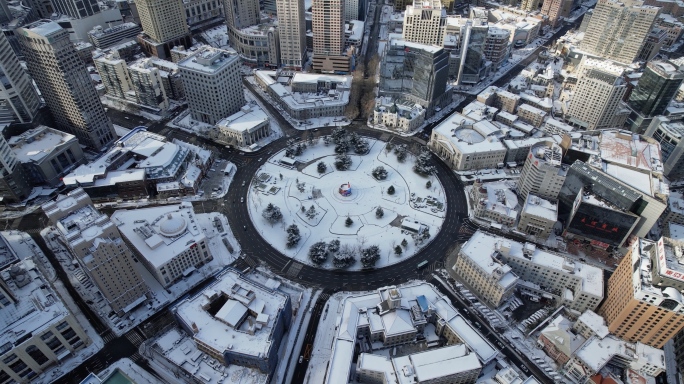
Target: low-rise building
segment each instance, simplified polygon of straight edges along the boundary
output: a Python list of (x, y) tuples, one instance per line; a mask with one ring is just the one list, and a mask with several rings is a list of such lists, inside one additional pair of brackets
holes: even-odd
[(43, 125), (30, 129), (19, 135), (11, 137), (7, 142), (18, 159), (22, 164), (27, 176), (32, 184), (46, 184), (52, 186), (56, 186), (62, 183), (62, 177), (84, 162), (83, 152), (75, 136)]
[(154, 60), (147, 58), (133, 62), (128, 65), (128, 70), (131, 82), (132, 88), (135, 93), (136, 99), (139, 104), (143, 106), (148, 107), (155, 111), (162, 112), (166, 111), (169, 107), (169, 103), (162, 78), (162, 71), (154, 65)]
[(240, 147), (248, 147), (268, 137), (272, 134), (268, 115), (257, 105), (253, 104), (247, 104), (240, 111), (218, 122), (211, 134), (213, 139), (219, 142)]
[(541, 129), (548, 135), (558, 135), (562, 136), (571, 132), (576, 129), (570, 125), (560, 121), (553, 118), (548, 118), (543, 125)]
[(197, 222), (191, 203), (182, 203), (178, 205), (171, 205), (131, 210), (115, 211), (111, 217), (111, 221), (115, 224), (132, 251), (162, 286), (169, 287), (213, 259), (205, 234)]
[(473, 212), (475, 216), (481, 219), (509, 226), (514, 225), (518, 217), (518, 201), (517, 196), (513, 190), (514, 186), (512, 182), (500, 181), (483, 183), (476, 182), (471, 189)]
[(517, 116), (522, 120), (538, 128), (542, 125), (547, 114), (543, 111), (529, 104), (523, 104), (518, 107)]
[(310, 118), (332, 116), (342, 116), (349, 101), (349, 94), (351, 87), (351, 77), (322, 74), (298, 74), (292, 77), (281, 76), (281, 72), (257, 70), (254, 75), (258, 85), (293, 118), (300, 120), (305, 120)]
[(434, 128), (428, 144), (429, 148), (440, 157), (454, 170), (473, 170), (503, 166), (506, 154), (506, 148), (500, 141), (497, 134), (501, 132), (492, 132), (489, 128), (493, 125), (485, 120), (477, 122), (458, 113), (454, 114)]
[(579, 348), (586, 342), (587, 338), (581, 335), (576, 333), (572, 330), (573, 323), (568, 319), (560, 314), (545, 327), (540, 332), (537, 342), (546, 354), (554, 360), (558, 364), (562, 366), (568, 362)]
[(143, 30), (139, 25), (132, 22), (127, 22), (122, 24), (106, 28), (99, 25), (90, 31), (88, 33), (88, 37), (95, 47), (99, 49), (109, 48), (109, 47), (129, 41), (134, 41), (137, 35)]
[(664, 227), (671, 223), (673, 224), (684, 225), (684, 192), (681, 190), (677, 191), (671, 191), (668, 200), (667, 206), (661, 217), (663, 218), (661, 219)]
[(567, 173), (567, 166), (562, 165), (561, 161), (562, 157), (562, 150), (560, 146), (552, 141), (544, 141), (532, 147), (529, 152), (526, 159), (518, 181), (518, 192), (525, 200), (530, 192), (544, 199), (551, 200), (556, 200), (565, 180)]
[(547, 239), (549, 236), (558, 218), (558, 205), (535, 195), (530, 193), (528, 195), (520, 215), (520, 220), (517, 227), (522, 232), (535, 236), (540, 239)]
[(290, 296), (278, 290), (250, 280), (234, 269), (229, 268), (216, 277), (216, 281), (199, 293), (180, 302), (173, 309), (177, 320), (184, 330), (193, 337), (198, 349), (227, 366), (238, 365), (257, 368), (263, 373), (274, 374), (278, 361), (278, 353), (284, 334), (290, 327), (292, 319), (292, 306)]
[(69, 358), (92, 342), (74, 316), (51, 286), (49, 278), (44, 275), (29, 255), (42, 252), (28, 235), (14, 232), (0, 232), (0, 378), (2, 382), (28, 383), (52, 366), (67, 363)]
[(395, 129), (401, 132), (410, 132), (418, 128), (423, 124), (425, 115), (425, 109), (420, 105), (411, 101), (402, 99), (397, 99), (390, 97), (381, 97), (376, 100), (376, 106), (373, 111), (372, 123), (378, 125), (382, 125), (390, 129)]

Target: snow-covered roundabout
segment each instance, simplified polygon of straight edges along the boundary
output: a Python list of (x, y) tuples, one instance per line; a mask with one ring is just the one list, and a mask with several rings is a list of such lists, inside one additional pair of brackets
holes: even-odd
[[(403, 261), (415, 255), (434, 238), (442, 226), (446, 210), (445, 193), (439, 180), (431, 171), (430, 156), (413, 156), (402, 145), (394, 146), (385, 142), (358, 136), (339, 129), (333, 135), (308, 141), (289, 143), (289, 147), (272, 156), (257, 172), (252, 180), (246, 201), (252, 222), (261, 236), (281, 253), (301, 263), (321, 268), (359, 270), (366, 268), (379, 268)], [(417, 165), (422, 174), (414, 171)], [(340, 155), (346, 147), (346, 154)]]

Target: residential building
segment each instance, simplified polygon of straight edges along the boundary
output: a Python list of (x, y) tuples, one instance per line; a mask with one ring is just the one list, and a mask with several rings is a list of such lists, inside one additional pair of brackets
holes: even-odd
[[(603, 300), (603, 273), (601, 269), (572, 259), (562, 255), (539, 249), (532, 243), (525, 244), (477, 231), (462, 248), (458, 258), (464, 256), (469, 260), (470, 268), (466, 271), (454, 268), (468, 284), (475, 288), (471, 281), (477, 282), (477, 291), (491, 289), (492, 282), (486, 278), (498, 269), (510, 271), (516, 278), (515, 283), (523, 293), (549, 298), (553, 300), (557, 306), (564, 305), (567, 309), (581, 313), (588, 309), (594, 310)], [(457, 259), (456, 266), (467, 265), (467, 260), (460, 264)], [(490, 301), (492, 305), (499, 306), (501, 302)], [(489, 273), (481, 273), (490, 269)], [(477, 265), (477, 270), (472, 266)]]
[(681, 266), (682, 256), (682, 243), (666, 238), (661, 237), (657, 242), (641, 238), (633, 242), (617, 268), (608, 281), (606, 299), (597, 313), (604, 317), (611, 333), (630, 342), (640, 342), (655, 348), (661, 348), (684, 327), (684, 307), (680, 292), (684, 287), (684, 270)]
[(130, 22), (106, 28), (99, 25), (87, 33), (89, 34), (89, 39), (97, 49), (104, 49), (117, 45), (127, 41), (133, 41), (140, 32), (142, 32), (142, 28), (137, 24)]
[(120, 318), (137, 306), (143, 303), (151, 296), (149, 288), (136, 268), (132, 252), (125, 243), (116, 227), (105, 214), (100, 213), (93, 207), (91, 199), (82, 188), (78, 188), (65, 195), (60, 195), (53, 201), (43, 204), (42, 208), (50, 223), (56, 227), (63, 240), (85, 272), (90, 276), (110, 308), (103, 313), (114, 311)]
[(166, 111), (169, 106), (169, 102), (162, 77), (162, 71), (154, 65), (154, 60), (149, 58), (144, 58), (132, 63), (128, 65), (128, 72), (133, 90), (135, 94), (137, 102), (142, 105), (160, 111)]
[(228, 117), (223, 119), (216, 124), (215, 134), (216, 134), (215, 140), (235, 146), (242, 147), (249, 147), (268, 137), (272, 134), (268, 115), (257, 105), (248, 104), (242, 107), (240, 111)]
[(532, 125), (538, 129), (544, 122), (547, 113), (529, 104), (523, 104), (518, 107), (517, 116), (523, 121)]
[(62, 182), (62, 177), (84, 162), (83, 152), (75, 136), (42, 125), (35, 128), (30, 129), (19, 135), (11, 137), (8, 141), (9, 146), (16, 157), (22, 164), (28, 179), (35, 185), (59, 186)]
[(629, 98), (628, 102), (631, 112), (628, 119), (629, 128), (634, 132), (641, 133), (645, 131), (655, 116), (664, 114), (669, 103), (672, 101), (684, 79), (684, 72), (676, 65), (670, 62), (657, 60), (648, 62), (642, 75), (639, 79), (636, 87), (632, 92)]
[[(260, 71), (255, 71), (255, 78), (259, 86), (276, 101), (281, 108), (294, 119), (303, 120), (311, 118), (329, 116), (343, 116), (346, 107), (349, 102), (349, 95), (351, 87), (351, 76), (303, 73), (290, 74), (291, 77), (285, 76), (286, 72), (278, 71)], [(306, 94), (305, 98), (302, 92)]]
[(197, 218), (190, 202), (180, 204), (130, 210), (116, 211), (111, 215), (111, 220), (117, 227), (126, 243), (136, 256), (165, 289), (213, 259), (205, 233), (195, 222)]
[(511, 189), (514, 185), (505, 181), (496, 181), (484, 183), (475, 182), (471, 190), (471, 206), (476, 217), (483, 220), (508, 226), (513, 226), (517, 220), (519, 211), (517, 195)]
[(318, 72), (327, 73), (346, 73), (350, 72), (350, 57), (343, 54), (345, 46), (344, 22), (345, 4), (345, 0), (313, 0), (312, 5), (313, 56), (313, 69)]
[(539, 0), (522, 0), (520, 6), (521, 9), (527, 12), (534, 12), (539, 10)]
[(510, 54), (510, 47), (511, 31), (494, 26), (490, 26), (488, 29), (483, 48), (483, 52), (486, 59), (487, 60), (492, 62), (491, 68), (496, 71), (502, 64), (506, 62)]
[(573, 0), (552, 0), (550, 1), (544, 1), (541, 10), (541, 14), (548, 17), (547, 22), (552, 28), (556, 28), (559, 24), (562, 18), (567, 18), (570, 14), (573, 7)]
[(662, 116), (658, 116), (653, 119), (644, 133), (644, 136), (651, 137), (660, 144), (662, 159), (664, 170), (664, 175), (672, 180), (677, 180), (684, 176), (684, 141), (681, 140), (684, 135), (684, 123), (680, 121), (671, 121), (668, 117)]
[(59, 129), (75, 135), (80, 143), (98, 150), (111, 144), (116, 138), (116, 133), (101, 104), (96, 90), (91, 81), (85, 65), (76, 52), (74, 46), (69, 39), (68, 32), (52, 21), (42, 20), (22, 27), (17, 35), (21, 43), (29, 72), (36, 83)]
[(558, 206), (557, 204), (541, 198), (531, 193), (528, 193), (525, 203), (520, 214), (520, 219), (517, 226), (518, 230), (536, 237), (542, 241), (548, 238), (558, 218)]
[[(290, 296), (278, 290), (251, 280), (232, 268), (228, 268), (216, 277), (215, 282), (199, 293), (183, 300), (172, 309), (181, 327), (193, 337), (198, 349), (227, 366), (238, 365), (257, 368), (263, 373), (273, 374), (279, 361), (278, 353), (284, 334), (290, 327), (293, 314)], [(216, 329), (220, 329), (224, 337), (216, 337)]]
[(135, 95), (132, 82), (129, 73), (126, 61), (119, 56), (117, 51), (94, 55), (93, 61), (108, 95), (114, 97), (124, 100), (129, 99), (135, 100)]
[(568, 167), (561, 164), (562, 156), (562, 150), (560, 146), (554, 142), (550, 141), (545, 141), (536, 145), (531, 148), (521, 171), (517, 186), (520, 196), (527, 200), (529, 194), (531, 193), (546, 200), (555, 201), (565, 180)]
[(0, 124), (23, 123), (28, 123), (32, 121), (41, 106), (41, 101), (33, 85), (30, 77), (21, 66), (17, 57), (7, 37), (3, 33), (0, 37), (0, 77), (3, 79), (0, 82)]
[(301, 70), (306, 60), (306, 40), (305, 7), (304, 0), (282, 0), (276, 2), (278, 18), (278, 30), (280, 45), (280, 61), (285, 68), (290, 68), (296, 70)]
[(366, 9), (365, 7), (366, 1), (362, 0), (345, 0), (344, 22), (348, 22), (352, 20), (363, 21), (365, 18)]
[(139, 35), (138, 42), (143, 46), (143, 50), (150, 55), (156, 56), (162, 59), (166, 59), (170, 57), (170, 51), (174, 46), (181, 45), (187, 48), (191, 46), (191, 37), (188, 28), (182, 2), (181, 0), (137, 0), (135, 3), (139, 16), (144, 35)]
[(68, 358), (93, 343), (68, 307), (51, 287), (50, 278), (44, 275), (31, 256), (42, 251), (26, 233), (2, 232), (0, 238), (0, 249), (3, 255), (3, 263), (0, 281), (0, 317), (2, 321), (0, 328), (0, 343), (3, 347), (0, 351), (0, 378), (1, 382), (29, 383), (55, 365), (74, 363)]
[(602, 339), (609, 335), (609, 331), (604, 318), (593, 311), (587, 310), (578, 317), (576, 321), (572, 326), (572, 330), (586, 339), (596, 336)]
[[(626, 83), (623, 77), (624, 67), (605, 60), (588, 58), (585, 55), (577, 71), (578, 80), (574, 92), (567, 114), (571, 124), (589, 130), (621, 126), (627, 116), (627, 110), (621, 102), (626, 91)], [(601, 3), (610, 0), (600, 0)]]
[(507, 150), (499, 138), (501, 131), (492, 123), (486, 120), (477, 122), (458, 113), (454, 113), (433, 129), (428, 145), (432, 152), (441, 157), (453, 170), (476, 170), (486, 168), (495, 168), (503, 166)]
[(192, 118), (194, 120), (213, 125), (222, 119), (239, 111), (245, 102), (238, 55), (220, 49), (204, 46), (200, 51), (178, 63)]
[(425, 115), (425, 110), (421, 105), (405, 99), (398, 99), (391, 97), (381, 97), (376, 100), (376, 106), (373, 111), (373, 116), (372, 120), (373, 124), (382, 125), (386, 128), (395, 129), (401, 132), (412, 132), (423, 124)]
[(521, 103), (521, 96), (517, 95), (505, 90), (498, 90), (495, 94), (492, 106), (493, 105), (496, 108), (511, 114), (515, 114), (518, 107)]
[(623, 1), (611, 0), (599, 0), (595, 7), (580, 47), (583, 51), (596, 56), (626, 64), (631, 64), (637, 57), (660, 11), (658, 7), (643, 5), (643, 1), (637, 0), (627, 0)]
[[(374, 291), (349, 295), (339, 304), (339, 308), (329, 308), (334, 313), (342, 313), (346, 315), (339, 318), (332, 336), (332, 350), (322, 383), (329, 384), (353, 381), (354, 344), (361, 338), (375, 344), (378, 354), (366, 353), (359, 356), (355, 371), (368, 382), (382, 383), (385, 377), (392, 383), (394, 378), (409, 377), (412, 383), (473, 383), (477, 376), (476, 371), (484, 370), (495, 365), (498, 352), (483, 336), (456, 311), (448, 299), (430, 284), (420, 281), (415, 281), (399, 286), (384, 287)], [(389, 359), (382, 357), (379, 350), (384, 350), (382, 355), (388, 356), (392, 348), (399, 345), (413, 343), (420, 332), (424, 335), (430, 346), (426, 352)], [(447, 348), (432, 348), (440, 338), (446, 339)], [(440, 369), (427, 370), (429, 362), (435, 363)], [(405, 366), (411, 366), (416, 371), (401, 370)]]
[(546, 120), (541, 128), (541, 130), (550, 136), (555, 135), (562, 137), (567, 134), (574, 131), (575, 127), (553, 118), (548, 118)]
[(475, 354), (469, 352), (467, 347), (462, 343), (424, 351), (390, 359), (386, 357), (369, 353), (363, 353), (359, 354), (356, 374), (361, 378), (361, 382), (374, 382), (387, 383), (396, 382), (396, 377), (401, 377), (414, 383), (447, 383), (470, 384), (476, 382), (482, 367)]
[(3, 202), (16, 203), (25, 200), (31, 192), (31, 187), (26, 173), (21, 163), (8, 144), (4, 137), (0, 137), (0, 196)]
[(426, 109), (426, 118), (431, 116), (435, 113), (435, 109), (447, 105), (451, 100), (451, 87), (447, 86), (449, 67), (449, 55), (443, 48), (404, 41), (400, 39), (391, 39), (386, 46), (386, 50), (380, 66), (379, 95), (404, 98), (419, 104)]
[(154, 67), (159, 69), (163, 87), (168, 98), (176, 100), (183, 100), (185, 97), (185, 92), (180, 72), (176, 63), (156, 58), (150, 58), (152, 59), (151, 63)]
[(447, 16), (446, 10), (442, 5), (441, 0), (434, 0), (422, 1), (414, 0), (413, 5), (408, 5), (404, 13), (404, 19), (402, 37), (405, 41), (427, 45), (441, 46), (444, 40), (444, 36)]
[(506, 264), (495, 259), (497, 253), (493, 250), (498, 246), (494, 238), (478, 231), (461, 247), (456, 262), (452, 268), (464, 283), (473, 290), (489, 304), (498, 308), (502, 303), (513, 295), (519, 277), (513, 272), (511, 267)]

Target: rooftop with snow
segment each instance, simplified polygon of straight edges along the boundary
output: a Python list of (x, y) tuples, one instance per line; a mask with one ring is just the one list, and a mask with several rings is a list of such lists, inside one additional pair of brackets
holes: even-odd
[(542, 198), (531, 193), (528, 193), (528, 195), (522, 210), (522, 214), (532, 215), (538, 217), (549, 220), (557, 221), (558, 213), (558, 205)]
[(247, 105), (242, 107), (240, 111), (219, 121), (216, 125), (232, 131), (241, 132), (249, 132), (253, 129), (258, 127), (264, 122), (269, 120), (267, 114), (257, 105)]
[(24, 163), (35, 162), (39, 162), (47, 156), (59, 146), (72, 140), (75, 140), (75, 136), (46, 126), (41, 125), (37, 127), (30, 129), (19, 135), (10, 137), (8, 143), (20, 162)]
[(444, 141), (451, 146), (455, 147), (462, 153), (472, 153), (494, 151), (505, 151), (506, 147), (501, 143), (496, 135), (499, 130), (495, 125), (488, 121), (484, 120), (478, 122), (459, 113), (454, 113), (432, 130), (440, 134), (440, 141)]

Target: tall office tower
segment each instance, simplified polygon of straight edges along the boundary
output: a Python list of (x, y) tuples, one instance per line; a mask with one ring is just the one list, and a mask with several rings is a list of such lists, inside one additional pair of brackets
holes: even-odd
[(598, 0), (592, 15), (580, 47), (584, 51), (590, 54), (623, 63), (630, 64), (636, 59), (660, 11), (659, 7), (645, 6), (641, 0)]
[(343, 55), (345, 43), (344, 24), (344, 0), (313, 0), (312, 7), (313, 51), (313, 69), (320, 72), (350, 72), (350, 58)]
[(626, 111), (621, 101), (626, 90), (626, 83), (623, 77), (624, 68), (606, 60), (592, 59), (585, 56), (578, 68), (578, 80), (568, 112), (569, 120), (572, 124), (590, 130), (620, 126), (624, 123), (626, 116)]
[(655, 116), (645, 131), (644, 135), (653, 138), (660, 144), (662, 160), (664, 169), (664, 175), (670, 180), (674, 181), (684, 178), (684, 122), (680, 121), (671, 121), (668, 117), (662, 116)]
[(628, 102), (631, 111), (628, 121), (630, 128), (633, 132), (641, 133), (647, 128), (655, 116), (664, 114), (667, 107), (676, 94), (684, 79), (684, 72), (677, 66), (670, 62), (662, 61), (651, 61), (647, 65), (635, 88), (630, 95)]
[[(449, 75), (457, 78), (457, 85), (478, 83), (488, 75), (492, 67), (492, 63), (486, 59), (485, 48), (485, 42), (488, 37), (489, 28), (487, 24), (486, 20), (476, 19), (466, 19), (452, 18), (446, 27), (443, 45), (445, 50), (449, 52), (449, 56), (450, 66)], [(494, 53), (493, 49), (490, 53)]]
[[(227, 25), (229, 29), (242, 29), (250, 26), (260, 24), (259, 0), (223, 0), (225, 11)], [(281, 7), (278, 7), (278, 11), (280, 11)], [(280, 19), (280, 14), (277, 15)]]
[(6, 1), (2, 1), (1, 3), (0, 1), (0, 23), (7, 23), (13, 19), (13, 16), (11, 10), (10, 10)]
[(535, 11), (539, 9), (539, 4), (540, 0), (522, 0), (521, 3), (520, 8), (525, 11), (530, 12)]
[(348, 22), (352, 20), (362, 20), (359, 18), (360, 14), (360, 4), (359, 0), (344, 0), (345, 4), (344, 21)]
[(572, 9), (573, 1), (571, 0), (548, 0), (543, 2), (541, 10), (542, 15), (548, 16), (548, 23), (554, 28), (559, 25), (561, 18), (568, 17)]
[(560, 190), (564, 182), (566, 172), (561, 164), (562, 154), (562, 148), (557, 144), (550, 141), (545, 141), (532, 146), (522, 169), (517, 185), (518, 190), (522, 198), (526, 200), (529, 193), (539, 196), (545, 199), (553, 201), (557, 200)]
[(8, 124), (16, 122), (23, 123), (28, 123), (32, 121), (41, 105), (40, 99), (34, 88), (30, 77), (21, 66), (7, 38), (4, 34), (0, 34), (0, 68), (0, 124)]
[(36, 12), (38, 17), (45, 19), (50, 18), (55, 11), (52, 4), (52, 0), (27, 0), (25, 4), (29, 6), (33, 10)]
[(207, 46), (204, 46), (198, 53), (183, 60), (178, 63), (192, 119), (214, 125), (220, 120), (236, 113), (245, 105), (245, 101), (240, 68), (240, 60), (237, 54)]
[(122, 99), (129, 97), (129, 92), (133, 89), (127, 66), (126, 61), (120, 58), (118, 52), (114, 52), (93, 55), (93, 61), (108, 95)]
[(153, 65), (153, 59), (146, 58), (135, 62), (128, 66), (128, 70), (137, 99), (140, 104), (161, 110), (165, 110), (169, 108), (169, 103), (167, 95), (165, 91), (163, 81), (159, 69)]
[(414, 0), (413, 5), (407, 6), (404, 15), (404, 19), (402, 37), (406, 41), (429, 45), (443, 46), (444, 36), (446, 24), (446, 10), (442, 5), (441, 0), (427, 0), (429, 1)]
[(73, 44), (69, 39), (69, 33), (53, 21), (42, 20), (20, 28), (18, 35), (25, 57), (27, 66), (56, 122), (58, 128), (76, 136), (82, 144), (99, 150), (114, 141), (117, 137), (112, 124), (106, 115), (84, 63), (79, 57)]
[(505, 62), (509, 55), (511, 46), (510, 41), (511, 31), (506, 29), (495, 27), (497, 26), (488, 27), (487, 35), (483, 47), (483, 52), (487, 60), (492, 62), (492, 69), (496, 70)]
[(100, 12), (100, 8), (97, 0), (52, 0), (52, 3), (56, 12), (73, 17), (73, 18), (80, 19), (90, 16)]
[(679, 263), (684, 263), (682, 252), (684, 243), (662, 237), (657, 242), (641, 238), (634, 242), (608, 281), (606, 298), (598, 312), (606, 321), (609, 331), (617, 336), (630, 342), (640, 342), (659, 349), (684, 327), (684, 304), (681, 292), (684, 288), (684, 274)]
[(186, 21), (184, 9), (181, 0), (138, 0), (135, 2), (140, 18), (140, 22), (146, 37), (140, 37), (138, 40), (148, 54), (156, 56), (164, 59), (170, 57), (170, 51), (174, 46), (181, 45), (187, 48), (191, 46), (192, 40)]
[(43, 204), (42, 208), (51, 223), (58, 229), (64, 241), (87, 274), (91, 277), (113, 311), (121, 317), (138, 305), (142, 304), (150, 295), (150, 289), (136, 269), (133, 254), (122, 238), (117, 228), (108, 217), (95, 209), (90, 198), (82, 188), (78, 188), (65, 195), (59, 195), (56, 200)]
[(20, 202), (27, 198), (31, 191), (27, 175), (22, 165), (10, 147), (7, 141), (0, 134), (0, 196), (3, 200), (11, 203)]
[(305, 13), (305, 4), (304, 0), (281, 0), (276, 3), (278, 8), (278, 30), (280, 42), (280, 58), (282, 66), (300, 71), (306, 61), (306, 36)]

